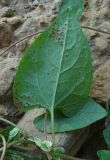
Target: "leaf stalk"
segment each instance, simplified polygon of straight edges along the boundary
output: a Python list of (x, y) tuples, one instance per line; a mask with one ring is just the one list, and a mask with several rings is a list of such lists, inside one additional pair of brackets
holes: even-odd
[(54, 148), (55, 145), (55, 137), (54, 124), (54, 112), (52, 108), (51, 115), (51, 125), (52, 137), (52, 142)]
[(18, 126), (12, 122), (8, 120), (1, 117), (0, 116), (0, 121), (2, 121), (13, 126), (14, 127), (18, 128)]

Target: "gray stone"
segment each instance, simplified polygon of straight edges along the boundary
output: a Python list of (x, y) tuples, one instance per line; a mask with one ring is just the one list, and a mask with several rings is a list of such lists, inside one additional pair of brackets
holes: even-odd
[(23, 18), (20, 16), (13, 16), (15, 17), (7, 18), (6, 21), (11, 27), (15, 29), (19, 27), (23, 22)]
[(13, 37), (12, 34), (13, 36), (13, 34), (9, 25), (4, 22), (0, 22), (0, 48), (6, 47), (10, 45), (12, 41)]
[(10, 114), (10, 118), (12, 115), (12, 117), (17, 115), (18, 111), (16, 107), (15, 107), (13, 103), (8, 100), (9, 101), (4, 102), (0, 102), (0, 116), (4, 117), (8, 117)]
[(110, 101), (110, 58), (109, 60), (104, 63), (106, 64), (104, 64), (98, 68), (94, 74), (94, 80), (93, 87), (91, 91), (91, 96), (98, 100), (100, 103), (106, 103), (109, 99)]
[(108, 21), (106, 21), (101, 24), (101, 29), (110, 33), (110, 22)]
[(14, 14), (11, 8), (7, 7), (4, 7), (0, 9), (0, 17), (12, 17)]
[[(89, 128), (85, 128), (85, 129), (78, 130), (73, 132), (62, 133), (56, 134), (55, 139), (57, 145), (65, 148), (66, 152), (70, 152), (71, 150), (71, 154), (74, 155), (75, 155), (82, 145), (86, 140), (88, 136), (89, 132)], [(33, 120), (38, 116), (44, 112), (44, 110), (40, 109), (34, 109), (26, 113), (24, 117), (22, 118), (18, 124), (20, 127), (21, 128), (23, 129), (24, 133), (24, 134), (37, 137), (38, 138), (44, 139), (45, 140), (47, 135), (47, 139), (50, 141), (52, 140), (51, 138), (51, 134), (49, 134), (45, 135), (44, 133), (40, 132), (34, 127)]]
[(9, 5), (10, 1), (6, 0), (1, 0), (0, 3), (1, 5), (5, 6)]
[[(91, 96), (96, 99), (101, 103), (107, 104), (106, 103), (110, 96), (110, 89), (109, 85), (110, 77), (109, 78), (110, 70), (110, 45), (109, 47), (110, 41), (110, 35), (96, 32), (89, 30), (85, 30), (85, 32), (89, 38), (93, 56), (94, 72), (94, 77), (93, 86), (91, 92)], [(110, 14), (109, 9), (110, 11), (109, 5), (110, 7), (110, 1), (108, 0), (101, 1), (93, 0), (92, 1), (88, 1), (89, 5), (88, 15), (84, 21), (84, 25), (92, 27), (97, 29), (106, 31), (110, 33), (110, 24), (109, 20)]]
[(97, 37), (95, 40), (95, 45), (98, 50), (99, 50), (99, 52), (100, 56), (102, 52), (100, 51), (104, 51), (108, 46), (108, 43), (106, 39), (103, 37), (104, 38), (100, 37)]
[(6, 58), (0, 62), (0, 97), (6, 94), (8, 90), (12, 87), (13, 78), (15, 74), (16, 68), (18, 64), (19, 61), (17, 57), (13, 57), (11, 58)]

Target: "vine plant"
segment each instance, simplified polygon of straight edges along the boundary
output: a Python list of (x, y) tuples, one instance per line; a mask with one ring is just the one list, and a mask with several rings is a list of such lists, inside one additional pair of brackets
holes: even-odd
[[(14, 101), (19, 110), (24, 112), (34, 108), (44, 108), (46, 113), (42, 115), (34, 119), (34, 123), (35, 127), (42, 131), (47, 131), (48, 133), (52, 133), (52, 142), (44, 141), (40, 140), (37, 138), (28, 138), (28, 141), (35, 142), (37, 146), (41, 148), (45, 152), (48, 159), (61, 160), (61, 158), (58, 153), (62, 153), (62, 148), (56, 147), (55, 138), (55, 133), (70, 131), (78, 129), (85, 127), (106, 116), (107, 112), (89, 96), (91, 88), (92, 82), (92, 74), (93, 74), (91, 53), (89, 45), (86, 37), (82, 31), (78, 21), (83, 11), (83, 7), (84, 3), (83, 0), (63, 0), (61, 4), (59, 12), (57, 17), (54, 21), (45, 31), (41, 33), (35, 41), (29, 46), (24, 55), (18, 67), (14, 81), (13, 92), (14, 97)], [(46, 125), (44, 129), (45, 114), (47, 115), (46, 118)], [(11, 136), (14, 133), (19, 130), (15, 130), (11, 132)], [(56, 153), (58, 154), (56, 159)]]

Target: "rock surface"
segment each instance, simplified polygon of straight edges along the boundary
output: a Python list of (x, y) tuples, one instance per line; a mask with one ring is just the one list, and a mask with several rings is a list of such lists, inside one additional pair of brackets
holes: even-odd
[(4, 95), (5, 95), (5, 94), (12, 86), (13, 79), (16, 69), (18, 62), (18, 57), (11, 57), (13, 58), (8, 58), (1, 61), (0, 64), (0, 72), (1, 70), (0, 75), (0, 97)]
[(4, 7), (0, 9), (0, 17), (10, 17), (14, 15), (12, 9), (9, 7)]
[(21, 16), (16, 16), (9, 18), (5, 21), (11, 26), (11, 28), (15, 29), (19, 27), (23, 22), (23, 20)]
[[(87, 138), (89, 134), (89, 128), (85, 128), (87, 129), (78, 130), (73, 132), (62, 133), (56, 134), (55, 138), (56, 140), (56, 144), (60, 146), (65, 148), (66, 152), (70, 152), (72, 149), (72, 155), (75, 155), (81, 146), (85, 141)], [(36, 129), (35, 128), (33, 122), (36, 117), (43, 113), (43, 110), (41, 109), (34, 109), (34, 110), (27, 112), (25, 115), (20, 121), (18, 125), (23, 129), (25, 134), (29, 134), (33, 136), (38, 137), (45, 140), (46, 139), (46, 135), (45, 134), (40, 132)], [(51, 140), (51, 134), (47, 134), (47, 139), (50, 140)], [(30, 116), (30, 120), (29, 118)]]
[(0, 22), (0, 49), (8, 46), (11, 44), (13, 37), (13, 36), (10, 26), (4, 22)]
[[(109, 98), (110, 96), (109, 82), (110, 80), (110, 72), (109, 67), (110, 67), (109, 63), (110, 57), (110, 34), (105, 34), (97, 32), (90, 30), (84, 30), (89, 39), (93, 55), (94, 74), (94, 78), (93, 87), (91, 92), (91, 96), (97, 100), (101, 103), (106, 103), (108, 97)], [(89, 26), (97, 29), (98, 30), (102, 30), (107, 32), (110, 33), (110, 14), (109, 9), (110, 11), (110, 1), (108, 0), (101, 1), (95, 0), (91, 0), (93, 1), (88, 1), (88, 5), (89, 7), (86, 11), (81, 21), (84, 26)], [(105, 86), (109, 85), (108, 86), (108, 87)]]
[(93, 87), (91, 93), (92, 97), (93, 97), (98, 100), (99, 100), (100, 103), (104, 103), (105, 102), (110, 101), (110, 58), (108, 61), (103, 64), (105, 65), (103, 65), (98, 68), (94, 74), (94, 80)]
[[(61, 0), (33, 0), (27, 1), (29, 0), (0, 0), (0, 54), (13, 42), (15, 42), (26, 36), (35, 32), (38, 32), (43, 30), (49, 25), (56, 15), (58, 10), (58, 3)], [(85, 34), (87, 35), (90, 42), (91, 49), (93, 54), (94, 76), (94, 81), (93, 86), (91, 92), (92, 97), (100, 102), (105, 104), (108, 99), (110, 99), (110, 66), (110, 34), (103, 34), (95, 31), (84, 29)], [(18, 112), (13, 103), (12, 96), (12, 87), (13, 79), (17, 66), (22, 55), (28, 44), (29, 44), (33, 41), (34, 37), (32, 37), (14, 46), (8, 51), (0, 56), (0, 111), (0, 115), (11, 115), (13, 116)], [(88, 26), (99, 29), (104, 30), (110, 33), (110, 1), (108, 0), (101, 1), (95, 0), (90, 1), (85, 1), (85, 11), (81, 19), (81, 24), (84, 26)], [(87, 138), (88, 132), (82, 130), (79, 131), (57, 135), (57, 141), (67, 149), (68, 147), (69, 149), (73, 148), (73, 155), (77, 152), (79, 148), (85, 140)], [(32, 125), (33, 117), (39, 113), (36, 111), (31, 111), (26, 113), (24, 117), (20, 122), (19, 125), (24, 128), (24, 130), (33, 135), (39, 134)], [(40, 132), (40, 136), (43, 137), (43, 136)], [(30, 117), (30, 119), (27, 118)]]

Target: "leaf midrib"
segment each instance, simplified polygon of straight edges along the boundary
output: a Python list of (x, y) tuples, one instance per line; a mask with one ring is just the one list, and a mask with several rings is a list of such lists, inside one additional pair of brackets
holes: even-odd
[(62, 50), (62, 56), (60, 65), (59, 70), (58, 78), (56, 84), (55, 90), (52, 102), (51, 111), (55, 110), (54, 109), (54, 104), (57, 90), (58, 83), (60, 75), (62, 63), (63, 59), (63, 55), (65, 48), (66, 41), (68, 28), (69, 20), (69, 11), (67, 10), (68, 15), (67, 20), (68, 18), (67, 24), (65, 36), (64, 41), (64, 46)]

